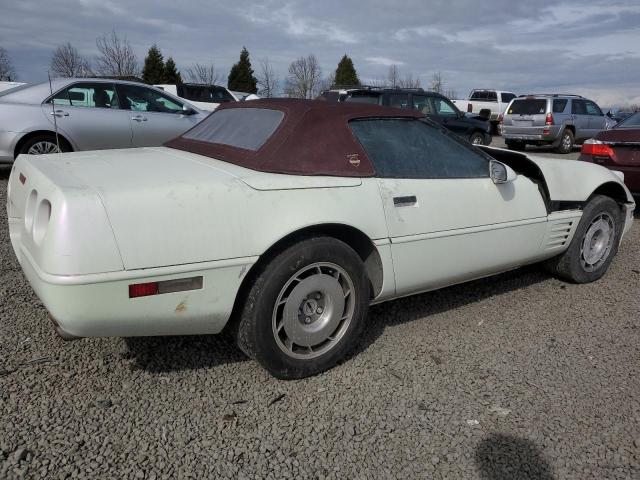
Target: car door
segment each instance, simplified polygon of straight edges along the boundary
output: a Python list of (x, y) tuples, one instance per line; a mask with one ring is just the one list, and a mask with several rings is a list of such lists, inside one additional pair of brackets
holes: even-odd
[(132, 134), (130, 122), (127, 113), (120, 109), (116, 89), (112, 83), (100, 82), (76, 82), (58, 92), (44, 103), (42, 107), (44, 112), (61, 134), (70, 140), (75, 150), (91, 150), (121, 148), (129, 148), (131, 144)]
[(199, 122), (204, 117), (201, 113), (184, 109), (184, 104), (156, 89), (141, 85), (127, 84), (118, 84), (117, 88), (123, 107), (128, 114), (132, 132), (132, 143), (134, 147), (159, 146), (183, 133)]
[(390, 238), (398, 296), (433, 289), (510, 269), (526, 263), (540, 254), (546, 228), (546, 207), (536, 185), (522, 174), (510, 183), (495, 184), (489, 176), (489, 158), (443, 130), (416, 119), (377, 119), (350, 122), (350, 127), (375, 165)]
[(446, 128), (462, 137), (467, 137), (468, 135), (469, 124), (463, 120), (463, 114), (455, 106), (452, 102), (443, 97), (435, 96), (430, 96), (429, 99), (431, 106), (431, 110), (434, 112), (431, 118)]
[(599, 132), (605, 129), (606, 123), (604, 114), (596, 103), (587, 99), (585, 102), (585, 107), (589, 118), (588, 137), (586, 138), (591, 138), (595, 136)]
[(572, 105), (571, 109), (572, 115), (572, 120), (575, 127), (575, 140), (580, 142), (591, 137), (589, 127), (590, 120), (586, 108), (586, 104), (584, 100), (578, 99), (572, 99)]

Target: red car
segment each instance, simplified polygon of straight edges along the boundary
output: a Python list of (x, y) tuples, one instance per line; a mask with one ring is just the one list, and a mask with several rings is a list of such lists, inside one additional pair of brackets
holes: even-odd
[(624, 173), (624, 182), (634, 195), (640, 195), (640, 112), (636, 112), (616, 125), (613, 129), (599, 132), (595, 137), (584, 142), (579, 159), (599, 164), (611, 169), (620, 171)]

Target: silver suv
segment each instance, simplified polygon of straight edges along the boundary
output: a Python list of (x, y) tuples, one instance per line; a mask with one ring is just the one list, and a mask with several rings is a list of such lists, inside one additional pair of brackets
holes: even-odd
[(611, 127), (610, 121), (595, 102), (578, 95), (550, 94), (536, 94), (517, 97), (510, 102), (505, 111), (502, 121), (502, 134), (508, 148), (515, 150), (524, 150), (527, 144), (552, 146), (560, 153), (568, 153), (572, 151), (573, 145), (593, 137), (599, 132)]

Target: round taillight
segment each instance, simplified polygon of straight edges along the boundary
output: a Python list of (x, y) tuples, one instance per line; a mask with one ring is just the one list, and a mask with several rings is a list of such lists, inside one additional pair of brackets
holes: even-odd
[(51, 214), (51, 205), (48, 200), (44, 199), (39, 203), (37, 211), (34, 219), (33, 230), (33, 239), (39, 246), (44, 238), (49, 222)]

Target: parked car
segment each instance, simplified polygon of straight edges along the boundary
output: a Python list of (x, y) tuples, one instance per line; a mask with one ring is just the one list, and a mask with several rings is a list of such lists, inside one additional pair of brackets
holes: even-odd
[(486, 116), (468, 116), (463, 113), (446, 97), (438, 93), (424, 90), (420, 88), (413, 89), (365, 87), (363, 88), (337, 89), (322, 92), (321, 97), (328, 101), (364, 103), (400, 108), (416, 109), (424, 114), (429, 118), (455, 133), (475, 145), (489, 145), (492, 140), (489, 123)]
[(617, 110), (614, 114), (611, 110), (606, 113), (607, 116), (617, 123), (618, 123), (630, 116), (635, 112), (631, 111), (627, 111)]
[(489, 119), (494, 126), (498, 126), (500, 115), (505, 112), (507, 106), (512, 99), (516, 98), (516, 94), (506, 91), (487, 89), (475, 89), (470, 92), (468, 99), (460, 100), (453, 100), (453, 103), (462, 110), (466, 110), (469, 113), (479, 112), (487, 108), (490, 112)]
[(599, 132), (615, 125), (614, 121), (604, 115), (601, 109), (595, 102), (578, 95), (550, 94), (537, 94), (517, 97), (511, 101), (501, 121), (501, 132), (508, 148), (515, 150), (524, 150), (527, 144), (542, 146), (552, 146), (560, 153), (570, 153), (575, 143), (581, 143)]
[(203, 119), (205, 114), (191, 104), (153, 87), (134, 82), (105, 79), (86, 79), (54, 79), (50, 87), (49, 82), (33, 85), (27, 85), (0, 92), (0, 163), (10, 163), (21, 153), (36, 154), (74, 151), (153, 146), (160, 145), (189, 129)]
[(239, 101), (239, 98), (225, 87), (217, 85), (207, 85), (187, 83), (178, 85), (166, 84), (159, 84), (154, 86), (190, 102), (199, 108), (206, 111), (214, 111), (219, 105), (223, 103)]
[(240, 348), (278, 378), (300, 378), (329, 369), (348, 354), (364, 330), (369, 304), (435, 289), (547, 260), (549, 268), (562, 278), (579, 283), (595, 281), (605, 273), (633, 219), (634, 200), (616, 173), (594, 164), (531, 157), (499, 149), (471, 146), (415, 110), (288, 99), (225, 103), (198, 125), (164, 147), (42, 156), (19, 155), (9, 179), (8, 214), (11, 242), (27, 279), (49, 311), (59, 333), (68, 337), (194, 334), (218, 333), (225, 327), (235, 335)]
[(247, 92), (233, 91), (230, 90), (230, 92), (236, 99), (238, 101), (255, 100), (261, 98), (256, 94)]
[(25, 83), (20, 82), (4, 81), (0, 81), (0, 92), (3, 91), (9, 90), (22, 85), (25, 85)]
[(640, 196), (640, 112), (636, 112), (622, 121), (612, 129), (600, 132), (595, 137), (584, 142), (579, 159), (585, 161), (596, 163), (611, 169), (624, 173), (624, 182), (631, 192)]

